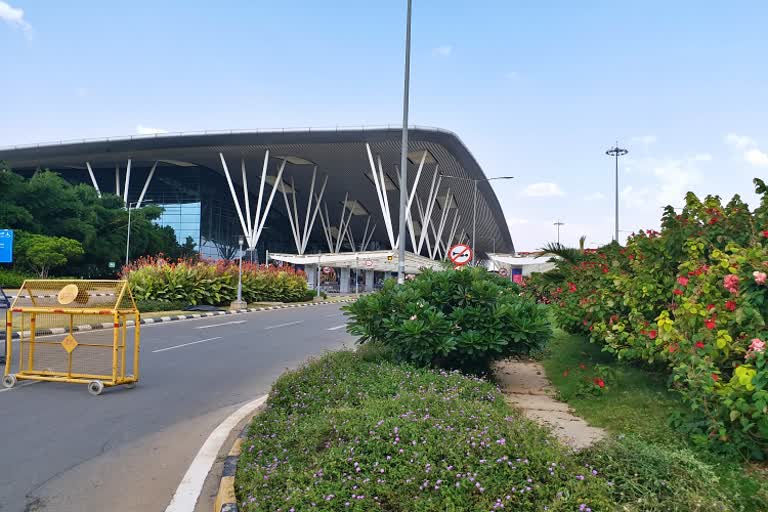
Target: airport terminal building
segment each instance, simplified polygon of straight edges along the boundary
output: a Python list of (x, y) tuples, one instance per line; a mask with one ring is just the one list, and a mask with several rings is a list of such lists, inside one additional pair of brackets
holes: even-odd
[(480, 166), (456, 134), (441, 129), (410, 128), (408, 183), (399, 184), (401, 130), (396, 128), (324, 129), (151, 135), (22, 146), (0, 149), (0, 160), (24, 175), (41, 168), (56, 171), (68, 180), (91, 184), (101, 194), (118, 194), (131, 209), (150, 202), (165, 208), (159, 223), (173, 227), (181, 244), (190, 236), (203, 257), (217, 259), (237, 256), (239, 236), (243, 236), (247, 256), (262, 262), (267, 253), (296, 256), (386, 253), (397, 247), (399, 188), (405, 185), (408, 196), (406, 247), (416, 263), (443, 259), (452, 243), (471, 242), (474, 207), (476, 206), (476, 253), (514, 253), (514, 246), (499, 203)]

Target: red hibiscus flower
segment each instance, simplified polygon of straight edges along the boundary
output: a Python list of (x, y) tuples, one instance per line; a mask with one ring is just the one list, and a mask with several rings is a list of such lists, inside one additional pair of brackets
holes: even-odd
[(715, 320), (714, 318), (710, 318), (706, 320), (705, 321), (705, 326), (710, 330), (714, 329), (716, 325)]
[(725, 307), (728, 311), (732, 311), (731, 312), (735, 310), (737, 306), (735, 302), (731, 300), (729, 300), (725, 302)]
[(687, 286), (689, 280), (687, 277), (681, 276), (677, 278), (677, 282), (682, 286)]
[(648, 334), (650, 338), (651, 339), (655, 339), (657, 336), (657, 331), (655, 330), (650, 330)]
[(707, 305), (706, 309), (709, 311), (713, 310), (715, 307), (715, 305), (711, 303)]
[(668, 348), (669, 352), (672, 353), (676, 352), (678, 350), (679, 346), (679, 345), (675, 343), (676, 344), (671, 344)]
[(716, 382), (719, 381), (720, 377), (717, 374), (713, 373), (711, 375), (712, 380)]
[(601, 388), (603, 388), (605, 387), (605, 383), (603, 379), (601, 378), (595, 378), (594, 381), (595, 384)]
[(762, 232), (763, 237), (768, 238), (768, 230), (766, 230)]
[(576, 292), (577, 290), (577, 288), (575, 284), (571, 282), (569, 282), (568, 284), (570, 292)]
[(682, 295), (683, 293), (683, 291), (677, 288), (673, 290), (673, 294), (678, 295)]
[(695, 343), (696, 348), (697, 348), (701, 349), (705, 347), (705, 344), (702, 342), (700, 341)]

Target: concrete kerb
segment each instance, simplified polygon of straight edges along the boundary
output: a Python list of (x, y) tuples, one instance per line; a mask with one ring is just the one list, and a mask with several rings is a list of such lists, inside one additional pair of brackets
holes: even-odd
[[(238, 314), (281, 309), (305, 307), (319, 305), (353, 302), (357, 299), (353, 297), (344, 299), (324, 301), (299, 303), (293, 303), (271, 306), (248, 308), (237, 310), (226, 310), (180, 315), (141, 319), (140, 325), (210, 317), (217, 316)], [(114, 325), (111, 322), (107, 323), (86, 324), (73, 327), (73, 331), (89, 331), (99, 329), (111, 329)], [(51, 328), (49, 329), (40, 329), (36, 330), (36, 336), (65, 334), (70, 331), (66, 328)], [(16, 339), (30, 336), (30, 331), (12, 331), (11, 339)], [(6, 339), (6, 330), (0, 330), (0, 340)], [(132, 319), (126, 322), (127, 327), (132, 327), (135, 323)]]
[[(235, 477), (243, 440), (246, 435), (251, 420), (248, 420), (235, 440), (225, 460), (214, 506), (214, 512), (238, 512), (238, 507), (235, 492)], [(261, 413), (258, 410), (256, 414)]]

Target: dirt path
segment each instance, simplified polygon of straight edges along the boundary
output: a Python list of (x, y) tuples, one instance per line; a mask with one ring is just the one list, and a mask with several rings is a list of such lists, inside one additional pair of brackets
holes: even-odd
[(529, 418), (552, 429), (553, 434), (565, 444), (577, 450), (584, 448), (605, 437), (607, 433), (602, 429), (588, 425), (584, 420), (573, 414), (568, 405), (553, 398), (555, 391), (545, 374), (543, 367), (538, 362), (504, 361), (497, 364), (495, 370), (497, 378), (508, 401), (521, 410)]

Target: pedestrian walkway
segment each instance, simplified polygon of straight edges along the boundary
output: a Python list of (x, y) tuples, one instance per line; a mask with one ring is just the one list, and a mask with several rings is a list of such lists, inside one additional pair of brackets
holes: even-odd
[(559, 401), (554, 396), (555, 391), (546, 376), (542, 365), (537, 362), (507, 360), (496, 364), (495, 373), (505, 396), (512, 405), (520, 409), (530, 419), (551, 429), (554, 435), (563, 443), (577, 450), (583, 449), (604, 438), (607, 434), (602, 428), (592, 427), (581, 418), (575, 415), (567, 404)]

